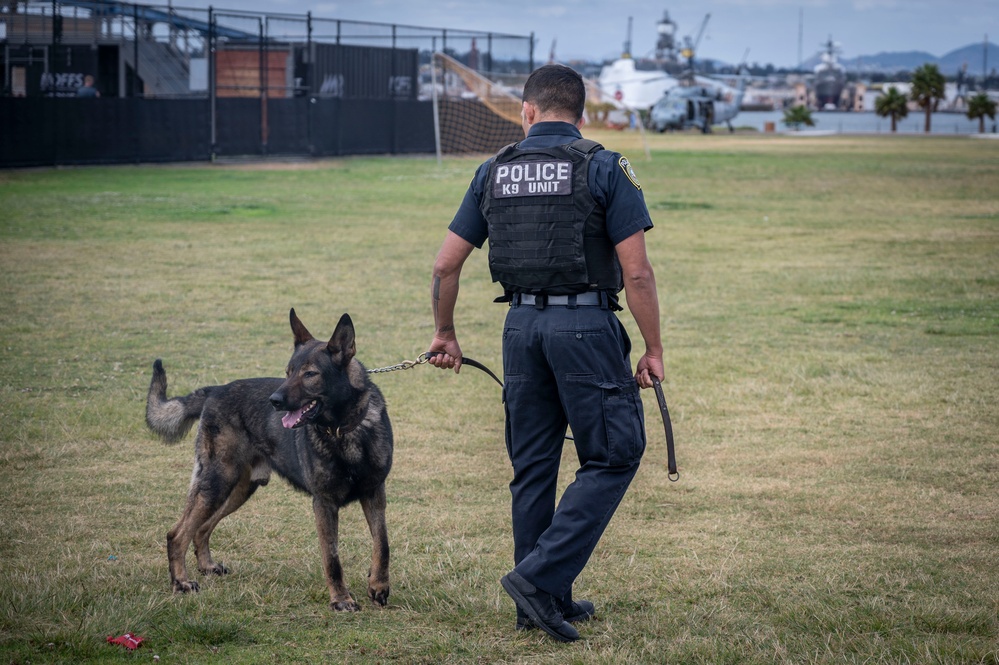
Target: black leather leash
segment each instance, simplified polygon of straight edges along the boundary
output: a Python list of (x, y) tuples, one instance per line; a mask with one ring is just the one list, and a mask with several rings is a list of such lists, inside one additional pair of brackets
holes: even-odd
[[(466, 356), (462, 356), (462, 365), (466, 365), (476, 368), (485, 373), (489, 376), (502, 388), (504, 384), (487, 366), (473, 359)], [(426, 352), (420, 356), (417, 362), (421, 365), (430, 359), (440, 354), (440, 352)]]
[(659, 379), (651, 375), (653, 386), (657, 398), (663, 421), (667, 446), (667, 458), (668, 478), (671, 482), (675, 482), (679, 480), (679, 475), (676, 464), (674, 439), (671, 422), (663, 390)]
[(504, 384), (487, 366), (466, 356), (462, 356), (462, 365), (468, 365), (478, 369), (484, 372), (488, 375), (502, 388)]
[[(664, 430), (667, 447), (667, 459), (668, 479), (672, 482), (677, 482), (680, 478), (677, 468), (674, 439), (671, 421), (662, 386), (659, 379), (650, 374), (664, 425)], [(503, 387), (502, 381), (485, 365), (466, 356), (462, 356), (462, 364), (471, 366), (487, 374), (498, 384)], [(423, 354), (428, 359), (439, 354), (436, 352)], [(566, 435), (566, 439), (573, 440), (572, 436)]]

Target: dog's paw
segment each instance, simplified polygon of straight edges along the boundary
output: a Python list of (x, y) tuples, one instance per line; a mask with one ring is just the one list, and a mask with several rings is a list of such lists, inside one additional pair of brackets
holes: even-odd
[(187, 581), (173, 580), (173, 589), (175, 593), (179, 593), (198, 592), (200, 589), (198, 583), (194, 581)]
[(213, 562), (213, 564), (206, 568), (199, 568), (199, 572), (205, 576), (212, 575), (222, 576), (229, 574), (230, 570), (220, 562)]
[(368, 588), (368, 595), (371, 601), (376, 604), (383, 607), (387, 605), (390, 590), (388, 584), (376, 587), (372, 586)]
[(331, 601), (330, 605), (333, 610), (339, 612), (357, 612), (362, 609), (352, 597), (344, 600)]

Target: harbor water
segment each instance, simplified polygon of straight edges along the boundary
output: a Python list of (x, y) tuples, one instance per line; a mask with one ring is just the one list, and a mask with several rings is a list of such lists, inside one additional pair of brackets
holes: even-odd
[[(854, 112), (818, 111), (811, 114), (815, 127), (802, 127), (802, 130), (831, 132), (836, 133), (858, 133), (891, 134), (891, 120), (880, 116), (873, 112)], [(931, 113), (931, 134), (977, 134), (979, 130), (979, 120), (969, 120), (964, 113), (944, 112)], [(732, 122), (734, 128), (751, 128), (761, 132), (766, 130), (767, 123), (772, 123), (775, 132), (786, 132), (789, 128), (783, 123), (784, 111), (741, 111)], [(897, 134), (924, 134), (925, 113), (921, 111), (910, 111), (909, 115), (897, 123)], [(996, 120), (985, 118), (985, 132), (996, 133), (999, 115)]]

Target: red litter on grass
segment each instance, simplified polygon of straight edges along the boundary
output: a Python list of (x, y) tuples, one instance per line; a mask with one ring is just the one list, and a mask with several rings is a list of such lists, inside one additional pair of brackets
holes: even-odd
[(143, 637), (134, 635), (130, 633), (126, 633), (118, 637), (108, 636), (106, 641), (110, 644), (117, 644), (123, 646), (130, 651), (139, 647), (144, 639)]

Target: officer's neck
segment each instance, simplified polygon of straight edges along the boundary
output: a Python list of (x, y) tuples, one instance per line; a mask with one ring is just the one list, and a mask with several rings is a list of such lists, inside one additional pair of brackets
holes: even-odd
[(573, 116), (564, 113), (556, 111), (541, 112), (535, 105), (524, 101), (522, 113), (523, 127), (526, 135), (532, 126), (544, 122), (564, 122), (574, 125), (577, 129), (581, 129), (585, 123), (585, 118), (581, 118), (577, 121)]

